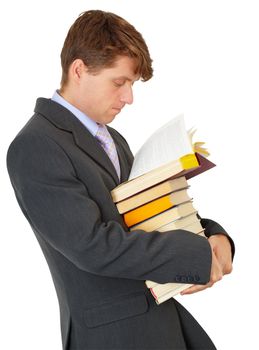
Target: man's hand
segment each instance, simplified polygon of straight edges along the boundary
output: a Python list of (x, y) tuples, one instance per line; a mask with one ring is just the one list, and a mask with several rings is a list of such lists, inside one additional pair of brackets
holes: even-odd
[(223, 275), (231, 273), (232, 269), (232, 261), (231, 246), (226, 236), (222, 234), (218, 234), (210, 237), (208, 241), (210, 244), (212, 252), (212, 259), (211, 270), (210, 281), (205, 285), (194, 285), (181, 292), (181, 295), (192, 294), (213, 286), (217, 282), (222, 279)]
[(215, 254), (221, 267), (223, 275), (228, 274), (232, 272), (232, 255), (230, 242), (226, 236), (222, 234), (215, 234), (217, 235), (212, 235), (208, 240), (211, 246), (211, 247)]

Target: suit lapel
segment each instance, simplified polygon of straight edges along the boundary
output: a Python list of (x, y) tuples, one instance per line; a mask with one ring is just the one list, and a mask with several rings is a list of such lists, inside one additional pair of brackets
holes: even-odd
[[(110, 159), (98, 141), (77, 118), (68, 110), (59, 104), (49, 99), (39, 98), (36, 103), (35, 112), (42, 115), (58, 128), (62, 130), (68, 131), (72, 133), (74, 138), (75, 144), (110, 174), (114, 180), (115, 184), (118, 185), (119, 181), (116, 171)], [(118, 151), (120, 161), (122, 155)]]

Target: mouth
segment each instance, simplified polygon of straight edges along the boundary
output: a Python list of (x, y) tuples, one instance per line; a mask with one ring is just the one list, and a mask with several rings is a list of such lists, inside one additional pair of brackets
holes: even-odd
[(116, 107), (111, 108), (115, 111), (117, 112), (115, 113), (120, 113), (122, 109), (123, 108)]

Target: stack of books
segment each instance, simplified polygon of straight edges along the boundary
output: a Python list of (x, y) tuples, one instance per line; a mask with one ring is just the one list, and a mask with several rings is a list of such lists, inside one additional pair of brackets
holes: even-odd
[[(188, 179), (201, 173), (211, 168), (215, 165), (202, 155), (195, 152), (193, 146), (190, 148), (183, 148), (182, 155), (178, 158), (172, 159), (157, 166), (150, 167), (150, 162), (146, 168), (148, 171), (141, 169), (141, 174), (134, 168), (135, 175), (126, 182), (122, 183), (111, 192), (113, 200), (116, 204), (118, 211), (123, 217), (125, 223), (131, 231), (140, 229), (148, 232), (155, 231), (163, 232), (178, 229), (182, 229), (190, 231), (196, 234), (203, 235), (203, 230), (191, 197), (188, 192), (190, 187)], [(185, 284), (171, 283), (161, 284), (151, 281), (145, 281), (157, 304), (162, 303), (190, 286), (190, 284)], [(182, 130), (182, 138), (185, 137), (186, 132), (182, 127), (176, 131)], [(148, 156), (145, 151), (143, 157)], [(156, 132), (155, 139), (159, 136)], [(175, 128), (175, 119), (173, 122)]]

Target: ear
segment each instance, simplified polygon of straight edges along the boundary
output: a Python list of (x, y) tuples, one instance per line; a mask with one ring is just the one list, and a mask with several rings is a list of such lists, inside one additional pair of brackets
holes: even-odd
[(69, 70), (69, 74), (71, 79), (72, 80), (77, 83), (79, 83), (81, 79), (83, 74), (87, 71), (87, 67), (81, 59), (75, 59), (70, 66)]

